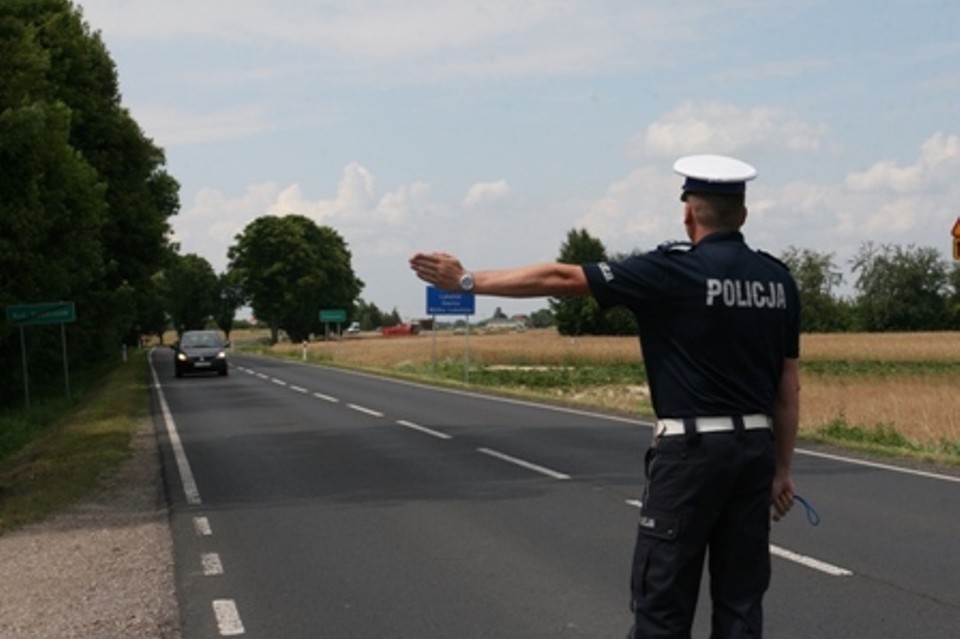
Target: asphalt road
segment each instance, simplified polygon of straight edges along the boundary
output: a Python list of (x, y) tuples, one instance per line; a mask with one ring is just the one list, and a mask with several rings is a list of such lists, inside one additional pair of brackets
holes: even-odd
[[(650, 438), (650, 426), (640, 422), (432, 388), (319, 367), (236, 355), (229, 377), (174, 378), (170, 352), (154, 352), (156, 421), (163, 452), (175, 547), (177, 587), (184, 639), (236, 636), (287, 639), (394, 637), (417, 639), (463, 638), (624, 637), (631, 623), (628, 605), (629, 568), (642, 482), (642, 454)], [(773, 528), (774, 576), (766, 607), (767, 638), (954, 638), (960, 635), (960, 483), (955, 477), (800, 451), (796, 461), (797, 488), (819, 511), (821, 525), (811, 527), (800, 507)], [(704, 590), (694, 636), (708, 636), (709, 598)]]

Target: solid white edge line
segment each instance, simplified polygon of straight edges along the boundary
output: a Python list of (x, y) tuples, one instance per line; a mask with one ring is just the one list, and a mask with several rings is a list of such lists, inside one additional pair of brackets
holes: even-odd
[(453, 439), (450, 435), (404, 420), (397, 420), (396, 423), (407, 428), (411, 429), (445, 440)]
[(796, 553), (792, 551), (770, 544), (770, 554), (786, 559), (832, 576), (843, 577), (852, 576), (854, 572), (817, 559)]
[[(771, 554), (779, 557), (805, 566), (809, 568), (823, 572), (832, 576), (844, 577), (854, 575), (852, 571), (833, 565), (823, 561), (794, 552), (772, 544), (769, 547)], [(627, 500), (625, 503), (638, 509), (642, 507), (642, 500)]]
[(571, 476), (522, 460), (488, 448), (478, 448), (477, 451), (481, 453), (524, 468), (547, 476), (559, 480), (568, 480)]
[(383, 413), (361, 406), (352, 403), (347, 405), (348, 407), (356, 411), (364, 413), (373, 416), (378, 417), (382, 417), (385, 415)]
[(167, 403), (151, 356), (150, 361), (151, 373), (157, 393), (162, 415), (177, 465), (186, 501), (192, 505), (199, 505), (201, 501), (200, 495), (175, 424)]
[(236, 636), (246, 634), (234, 600), (230, 599), (215, 599), (212, 603), (214, 614), (216, 619), (219, 632), (221, 636)]
[(798, 448), (795, 452), (800, 454), (869, 467), (927, 478), (960, 483), (960, 477), (918, 470), (880, 463), (863, 460)]

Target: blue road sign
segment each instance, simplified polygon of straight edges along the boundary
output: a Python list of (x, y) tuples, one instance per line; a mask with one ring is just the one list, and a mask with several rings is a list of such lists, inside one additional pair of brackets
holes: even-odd
[(433, 286), (427, 286), (427, 315), (475, 315), (475, 296), (469, 293), (455, 292), (448, 292)]

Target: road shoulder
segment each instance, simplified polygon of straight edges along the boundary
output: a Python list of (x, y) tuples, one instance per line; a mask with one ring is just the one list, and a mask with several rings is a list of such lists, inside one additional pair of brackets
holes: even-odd
[(0, 636), (21, 639), (46, 639), (58, 637), (101, 639), (137, 637), (165, 639), (178, 639), (180, 634), (174, 582), (172, 542), (155, 433), (150, 417), (139, 422), (132, 442), (133, 454), (94, 496), (47, 520), (0, 536)]

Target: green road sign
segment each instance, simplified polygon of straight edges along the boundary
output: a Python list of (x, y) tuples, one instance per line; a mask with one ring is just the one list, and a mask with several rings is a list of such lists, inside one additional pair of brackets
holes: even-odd
[(347, 318), (346, 310), (332, 309), (324, 309), (319, 312), (319, 322), (340, 323), (345, 322)]
[(13, 325), (33, 325), (70, 323), (76, 321), (76, 315), (74, 302), (51, 302), (31, 304), (11, 305), (6, 307), (6, 320)]

